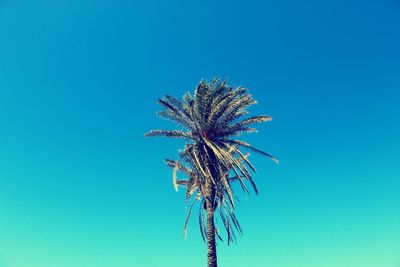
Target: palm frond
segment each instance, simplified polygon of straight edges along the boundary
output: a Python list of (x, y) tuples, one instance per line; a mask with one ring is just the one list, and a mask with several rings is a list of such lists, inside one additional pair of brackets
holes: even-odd
[(191, 214), (193, 207), (197, 200), (198, 199), (194, 199), (190, 207), (185, 220), (184, 227), (184, 239), (186, 239), (187, 231), (187, 227)]
[(215, 126), (216, 121), (225, 111), (229, 106), (233, 100), (237, 97), (246, 93), (246, 89), (241, 87), (236, 87), (238, 88), (229, 91), (218, 99), (215, 100), (215, 104), (213, 101), (212, 109), (208, 120), (208, 122), (211, 128), (214, 124)]
[(194, 109), (196, 118), (204, 124), (208, 116), (210, 107), (209, 103), (210, 101), (210, 97), (212, 94), (211, 89), (208, 83), (202, 80), (203, 81), (200, 81), (195, 90), (194, 101)]
[(265, 115), (258, 115), (260, 116), (255, 116), (245, 119), (238, 123), (238, 125), (247, 125), (253, 123), (258, 123), (267, 122), (272, 120), (272, 117)]
[(202, 238), (205, 243), (206, 240), (206, 231), (204, 211), (203, 207), (204, 205), (205, 200), (203, 199), (202, 199), (199, 206), (199, 223), (200, 231)]
[(193, 139), (193, 136), (191, 132), (186, 132), (178, 130), (153, 130), (148, 132), (143, 136), (148, 137), (154, 137), (161, 136), (175, 138), (180, 138)]
[(279, 160), (273, 156), (265, 152), (260, 150), (253, 147), (249, 144), (245, 142), (238, 140), (227, 140), (224, 142), (232, 144), (236, 144), (240, 146), (246, 147), (246, 148), (261, 154), (270, 158), (278, 164), (279, 164)]
[(244, 133), (252, 133), (257, 132), (257, 129), (255, 128), (248, 127), (249, 124), (271, 121), (273, 119), (269, 116), (262, 115), (260, 116), (256, 116), (246, 119), (243, 120), (234, 124), (235, 125), (223, 127), (223, 129), (220, 134), (223, 137), (227, 137)]
[(191, 173), (191, 171), (185, 166), (181, 163), (181, 162), (169, 159), (165, 159), (166, 165), (172, 168), (176, 168), (175, 167), (180, 171), (186, 174), (186, 175), (190, 175)]
[(219, 137), (221, 138), (233, 136), (237, 136), (246, 133), (256, 133), (258, 132), (256, 128), (244, 127), (246, 126), (236, 127), (227, 126), (222, 129), (222, 130), (218, 132)]
[(230, 154), (226, 152), (218, 146), (207, 140), (205, 140), (208, 146), (211, 148), (215, 155), (220, 161), (222, 165), (224, 165), (227, 170), (232, 170), (236, 175), (237, 176), (241, 186), (244, 191), (248, 193), (249, 192), (243, 181), (240, 177), (239, 173), (237, 172), (236, 167), (237, 167)]
[(256, 102), (252, 97), (252, 96), (248, 94), (244, 94), (229, 103), (229, 105), (220, 113), (216, 123), (220, 126), (228, 125), (228, 124), (236, 119), (242, 115), (243, 114), (239, 112), (249, 106), (256, 103)]
[(178, 169), (176, 165), (173, 169), (173, 185), (176, 192), (178, 192), (177, 176), (176, 174)]
[[(165, 108), (167, 110), (164, 112), (159, 112), (158, 115), (162, 117), (164, 117), (163, 116), (176, 122), (190, 129), (194, 129), (194, 125), (193, 122), (190, 117), (185, 111), (181, 103), (179, 102), (178, 102), (178, 106), (174, 106), (175, 101), (180, 101), (179, 100), (173, 99), (172, 100), (170, 96), (166, 96), (164, 99), (160, 99), (158, 100), (159, 104)], [(170, 103), (171, 100), (174, 103)]]

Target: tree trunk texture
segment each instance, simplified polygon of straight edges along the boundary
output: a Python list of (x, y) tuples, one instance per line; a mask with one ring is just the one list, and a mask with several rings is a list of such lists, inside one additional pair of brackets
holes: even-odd
[(209, 202), (211, 201), (207, 201), (207, 236), (206, 234), (207, 240), (207, 266), (210, 267), (217, 267), (217, 262), (216, 245), (215, 235), (214, 214), (214, 209), (212, 203)]
[[(208, 178), (207, 187), (206, 205), (207, 217), (207, 231), (206, 235), (207, 241), (207, 267), (217, 267), (217, 258), (216, 243), (215, 234), (214, 213), (215, 189), (211, 178)], [(207, 162), (208, 167), (210, 170), (211, 174), (216, 181), (218, 177), (218, 172), (214, 167), (217, 160), (213, 152), (209, 148), (207, 152), (209, 156), (210, 154), (210, 159), (214, 164)]]

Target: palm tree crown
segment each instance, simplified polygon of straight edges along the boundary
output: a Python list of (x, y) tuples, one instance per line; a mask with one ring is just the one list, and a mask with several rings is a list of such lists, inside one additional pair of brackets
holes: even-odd
[[(248, 159), (248, 154), (243, 153), (242, 148), (265, 155), (278, 163), (277, 159), (271, 155), (253, 147), (249, 144), (236, 138), (239, 134), (257, 132), (252, 126), (257, 123), (271, 121), (271, 116), (261, 115), (244, 118), (248, 113), (247, 108), (256, 102), (244, 87), (233, 87), (215, 78), (212, 82), (200, 81), (197, 86), (193, 96), (188, 93), (184, 95), (182, 101), (168, 94), (158, 101), (164, 109), (157, 113), (160, 117), (171, 120), (180, 126), (182, 130), (154, 130), (145, 134), (146, 137), (162, 136), (176, 138), (182, 138), (187, 141), (183, 150), (179, 151), (179, 161), (167, 159), (167, 165), (173, 168), (173, 179), (176, 190), (178, 185), (186, 187), (186, 200), (194, 196), (194, 201), (189, 211), (185, 224), (185, 230), (193, 205), (197, 201), (201, 202), (199, 215), (200, 229), (204, 240), (206, 235), (208, 243), (215, 236), (220, 237), (214, 225), (214, 211), (218, 212), (228, 235), (228, 243), (234, 239), (235, 235), (233, 230), (242, 231), (240, 225), (234, 214), (235, 202), (235, 197), (231, 184), (237, 181), (245, 192), (249, 192), (245, 182), (248, 181), (257, 194), (258, 190), (253, 180), (249, 169), (255, 172), (255, 168)], [(187, 179), (177, 179), (175, 174), (179, 171), (186, 175)], [(204, 222), (204, 210), (207, 210), (207, 228)], [(216, 258), (215, 263), (208, 266), (216, 266)]]

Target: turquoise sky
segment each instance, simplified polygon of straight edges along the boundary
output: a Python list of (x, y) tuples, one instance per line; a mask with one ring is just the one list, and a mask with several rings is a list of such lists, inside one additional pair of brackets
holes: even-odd
[(170, 123), (156, 118), (157, 98), (167, 93), (179, 96), (192, 89), (201, 78), (210, 79), (218, 74), (235, 85), (245, 85), (260, 103), (250, 111), (273, 116), (273, 122), (261, 126), (258, 134), (242, 138), (280, 158), (281, 166), (257, 155), (250, 156), (258, 170), (254, 177), (261, 194), (242, 195), (237, 213), (245, 234), (229, 247), (224, 243), (217, 244), (220, 267), (400, 267), (400, 123), (400, 4), (399, 0), (273, 1), (148, 1), (60, 0), (54, 1), (0, 0), (0, 267), (162, 267), (205, 266), (205, 246), (199, 234), (196, 213), (190, 224), (187, 241), (182, 239), (185, 210), (184, 194), (173, 191), (171, 172), (164, 164), (164, 157), (174, 158), (182, 143), (174, 140), (144, 138), (143, 133), (150, 129), (174, 127)]

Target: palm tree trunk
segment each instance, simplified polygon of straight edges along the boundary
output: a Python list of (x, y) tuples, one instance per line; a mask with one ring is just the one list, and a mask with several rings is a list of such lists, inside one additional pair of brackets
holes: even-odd
[(207, 236), (206, 234), (207, 240), (207, 266), (210, 267), (217, 267), (217, 262), (216, 245), (215, 235), (214, 214), (214, 209), (212, 203), (209, 202), (211, 201), (207, 201)]
[[(215, 233), (214, 214), (215, 188), (211, 177), (207, 178), (206, 200), (207, 222), (207, 231), (206, 235), (207, 241), (207, 267), (217, 267), (217, 259), (216, 244)], [(218, 177), (218, 172), (215, 168), (215, 164), (211, 164), (209, 161), (208, 164), (212, 177)], [(206, 148), (206, 152), (210, 155), (210, 160), (215, 163), (218, 162), (214, 154)]]

